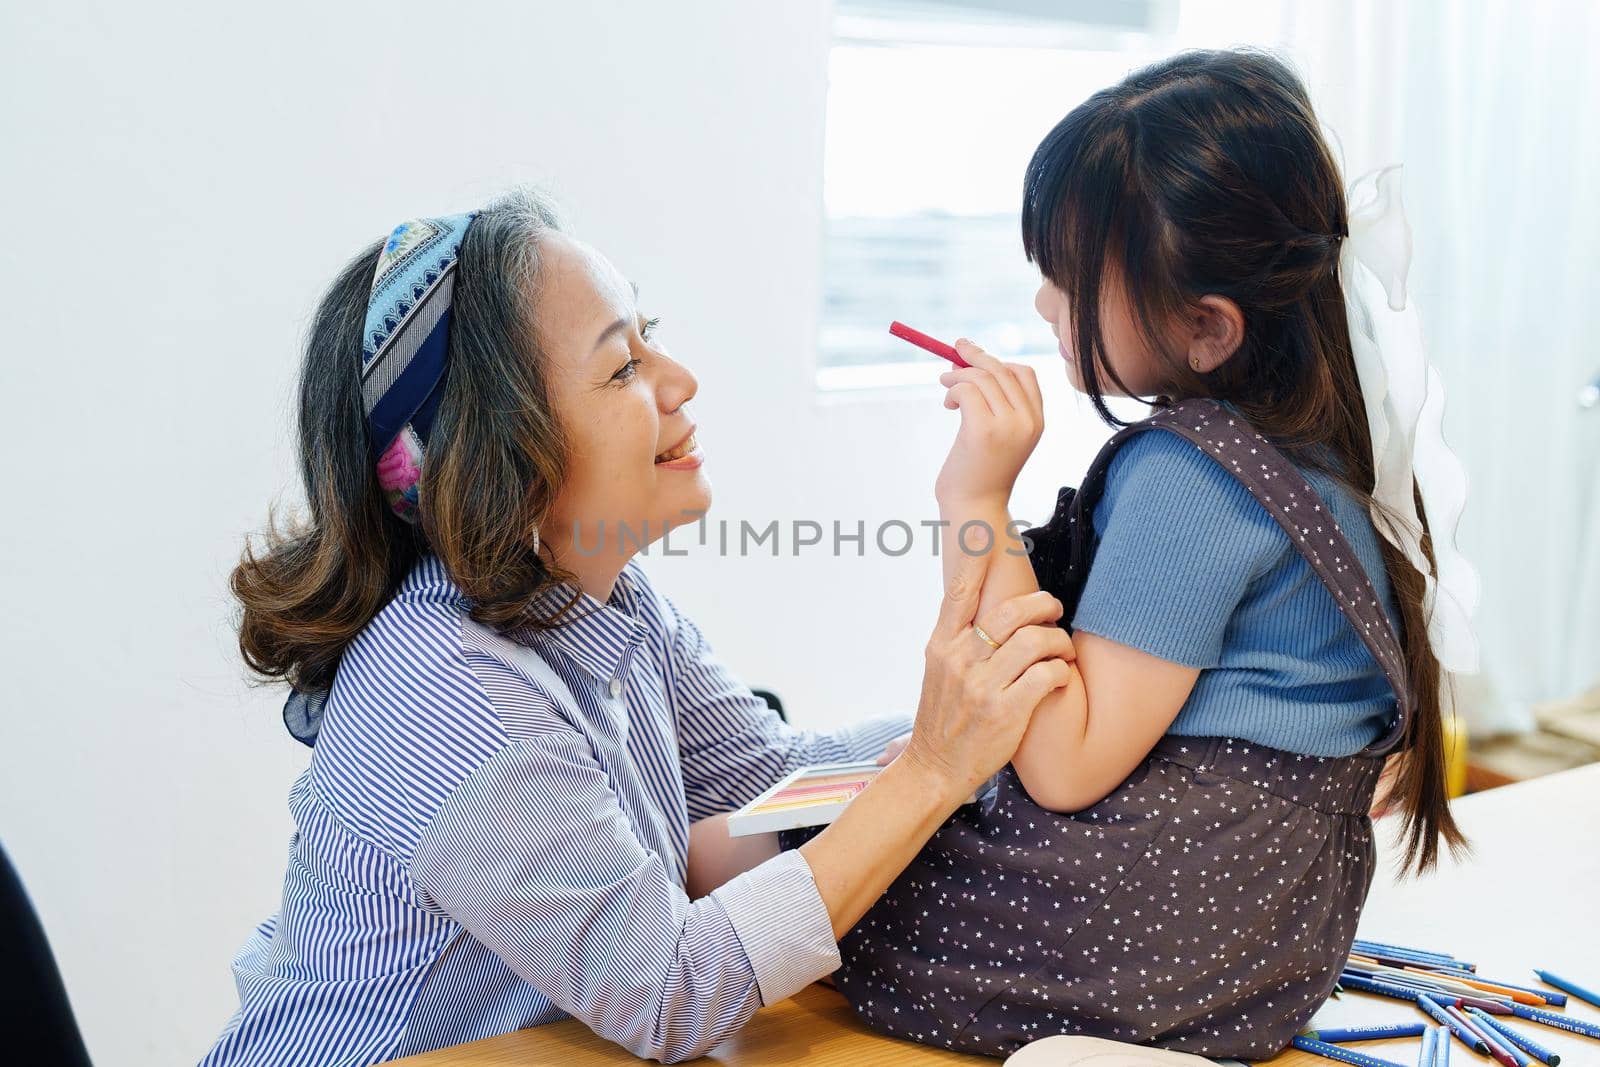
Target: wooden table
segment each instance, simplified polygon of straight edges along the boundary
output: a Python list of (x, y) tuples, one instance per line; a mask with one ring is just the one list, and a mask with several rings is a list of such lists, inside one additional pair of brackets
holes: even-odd
[[(1458, 864), (1447, 859), (1427, 878), (1395, 882), (1391, 872), (1396, 851), (1387, 840), (1379, 848), (1383, 863), (1360, 924), (1363, 937), (1456, 953), (1479, 964), (1481, 973), (1521, 985), (1538, 985), (1530, 967), (1543, 966), (1593, 986), (1600, 985), (1600, 927), (1593, 898), (1600, 890), (1600, 764), (1470, 796), (1457, 803), (1457, 816), (1473, 843), (1473, 854)], [(994, 1060), (955, 1054), (876, 1035), (857, 1021), (842, 997), (830, 989), (813, 985), (788, 1001), (760, 1010), (742, 1032), (717, 1047), (702, 1063), (860, 1067), (953, 1064), (995, 1064)], [(577, 1022), (569, 1020), (397, 1061), (412, 1067), (593, 1067), (641, 1062)], [(1323, 1007), (1313, 1025), (1346, 1025), (1420, 1021), (1420, 1013), (1403, 1002), (1349, 993)], [(1573, 1067), (1600, 1063), (1600, 1044), (1528, 1022), (1521, 1027)], [(1361, 1043), (1359, 1050), (1407, 1065), (1416, 1061), (1417, 1041)], [(1271, 1067), (1329, 1067), (1331, 1061), (1293, 1050), (1270, 1061)], [(1457, 1043), (1451, 1063), (1495, 1067), (1493, 1060), (1472, 1055)], [(1600, 1011), (1572, 998), (1566, 1013), (1600, 1023)]]

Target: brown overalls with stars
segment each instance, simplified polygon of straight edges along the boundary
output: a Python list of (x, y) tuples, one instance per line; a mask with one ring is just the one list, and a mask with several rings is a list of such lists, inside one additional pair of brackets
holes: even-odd
[(1285, 531), (1363, 639), (1399, 698), (1391, 731), (1357, 755), (1337, 759), (1294, 754), (1235, 739), (1166, 736), (1119, 788), (1085, 811), (1059, 815), (1034, 804), (1009, 766), (999, 774), (992, 799), (965, 807), (949, 820), (842, 942), (837, 986), (869, 1025), (896, 1036), (969, 1052), (1004, 1056), (1032, 1040), (1055, 1034), (1084, 1034), (1220, 1057), (1267, 1058), (1281, 1050), (1329, 995), (1351, 942), (1375, 868), (1369, 809), (1385, 754), (1395, 749), (1411, 711), (1399, 642), (1356, 555), (1317, 494), (1293, 465), (1241, 419), (1212, 400), (1182, 402), (1117, 433), (1095, 459), (1080, 490), (1063, 489), (1051, 522), (1027, 535), (1037, 579), (1073, 614), (1093, 552), (1092, 516), (1114, 451), (1135, 432), (1174, 432), (1193, 442), (1248, 488)]

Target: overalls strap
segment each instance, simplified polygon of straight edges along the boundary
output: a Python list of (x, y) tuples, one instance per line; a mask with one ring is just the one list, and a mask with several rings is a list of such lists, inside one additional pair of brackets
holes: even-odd
[(1093, 510), (1103, 493), (1107, 471), (1118, 448), (1137, 433), (1160, 429), (1187, 439), (1243, 485), (1284, 531), (1327, 590), (1385, 674), (1397, 698), (1398, 712), (1390, 731), (1362, 752), (1366, 755), (1383, 755), (1397, 747), (1413, 711), (1402, 646), (1365, 570), (1325, 502), (1294, 465), (1247, 422), (1212, 399), (1190, 399), (1161, 410), (1145, 420), (1126, 426), (1110, 439), (1092, 463), (1079, 490), (1062, 490), (1054, 518), (1044, 527), (1028, 532), (1031, 559), (1044, 588), (1062, 597), (1070, 620), (1093, 554)]

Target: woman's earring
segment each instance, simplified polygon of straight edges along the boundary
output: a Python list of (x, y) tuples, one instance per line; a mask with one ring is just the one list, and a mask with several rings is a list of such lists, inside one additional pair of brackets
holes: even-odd
[(1192, 369), (1198, 373), (1201, 369), (1201, 362), (1199, 356), (1191, 356), (1189, 361)]

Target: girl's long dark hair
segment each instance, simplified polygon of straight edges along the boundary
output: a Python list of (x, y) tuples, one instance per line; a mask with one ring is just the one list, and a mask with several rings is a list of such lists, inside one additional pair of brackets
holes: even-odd
[[(1026, 171), (1021, 232), (1028, 257), (1068, 298), (1079, 379), (1104, 420), (1119, 424), (1105, 403), (1106, 381), (1128, 393), (1104, 355), (1100, 296), (1109, 269), (1127, 294), (1141, 332), (1167, 366), (1168, 400), (1207, 395), (1230, 404), (1298, 463), (1326, 471), (1369, 506), (1374, 461), (1338, 271), (1340, 243), (1349, 234), (1344, 187), (1303, 85), (1286, 64), (1263, 52), (1228, 50), (1183, 53), (1138, 71), (1075, 108), (1042, 140)], [(1445, 779), (1440, 668), (1428, 644), (1423, 605), (1424, 577), (1399, 550), (1380, 537), (1384, 564), (1397, 603), (1414, 712), (1408, 723), (1391, 798), (1402, 812), (1407, 865), (1423, 871), (1435, 864), (1441, 837), (1455, 850), (1465, 844), (1449, 810)], [(1212, 373), (1198, 374), (1163, 344), (1161, 330), (1207, 293), (1231, 298), (1245, 316), (1244, 340), (1235, 354)]]
[(345, 267), (321, 301), (310, 329), (300, 379), (298, 415), (299, 464), (309, 510), (281, 526), (270, 514), (262, 547), (246, 542), (229, 584), (240, 605), (239, 646), (246, 665), (263, 678), (285, 680), (304, 690), (327, 690), (347, 646), (389, 600), (424, 552), (432, 550), (473, 605), (471, 615), (486, 625), (543, 627), (553, 621), (528, 617), (530, 599), (553, 581), (571, 578), (554, 570), (534, 549), (532, 533), (545, 516), (565, 468), (566, 446), (546, 393), (531, 306), (541, 235), (561, 227), (552, 203), (533, 191), (515, 191), (474, 218), (460, 249), (452, 306), (450, 361), (419, 487), (422, 525), (414, 528), (390, 512), (371, 460), (359, 375), (362, 326), (381, 240), (367, 247)]

